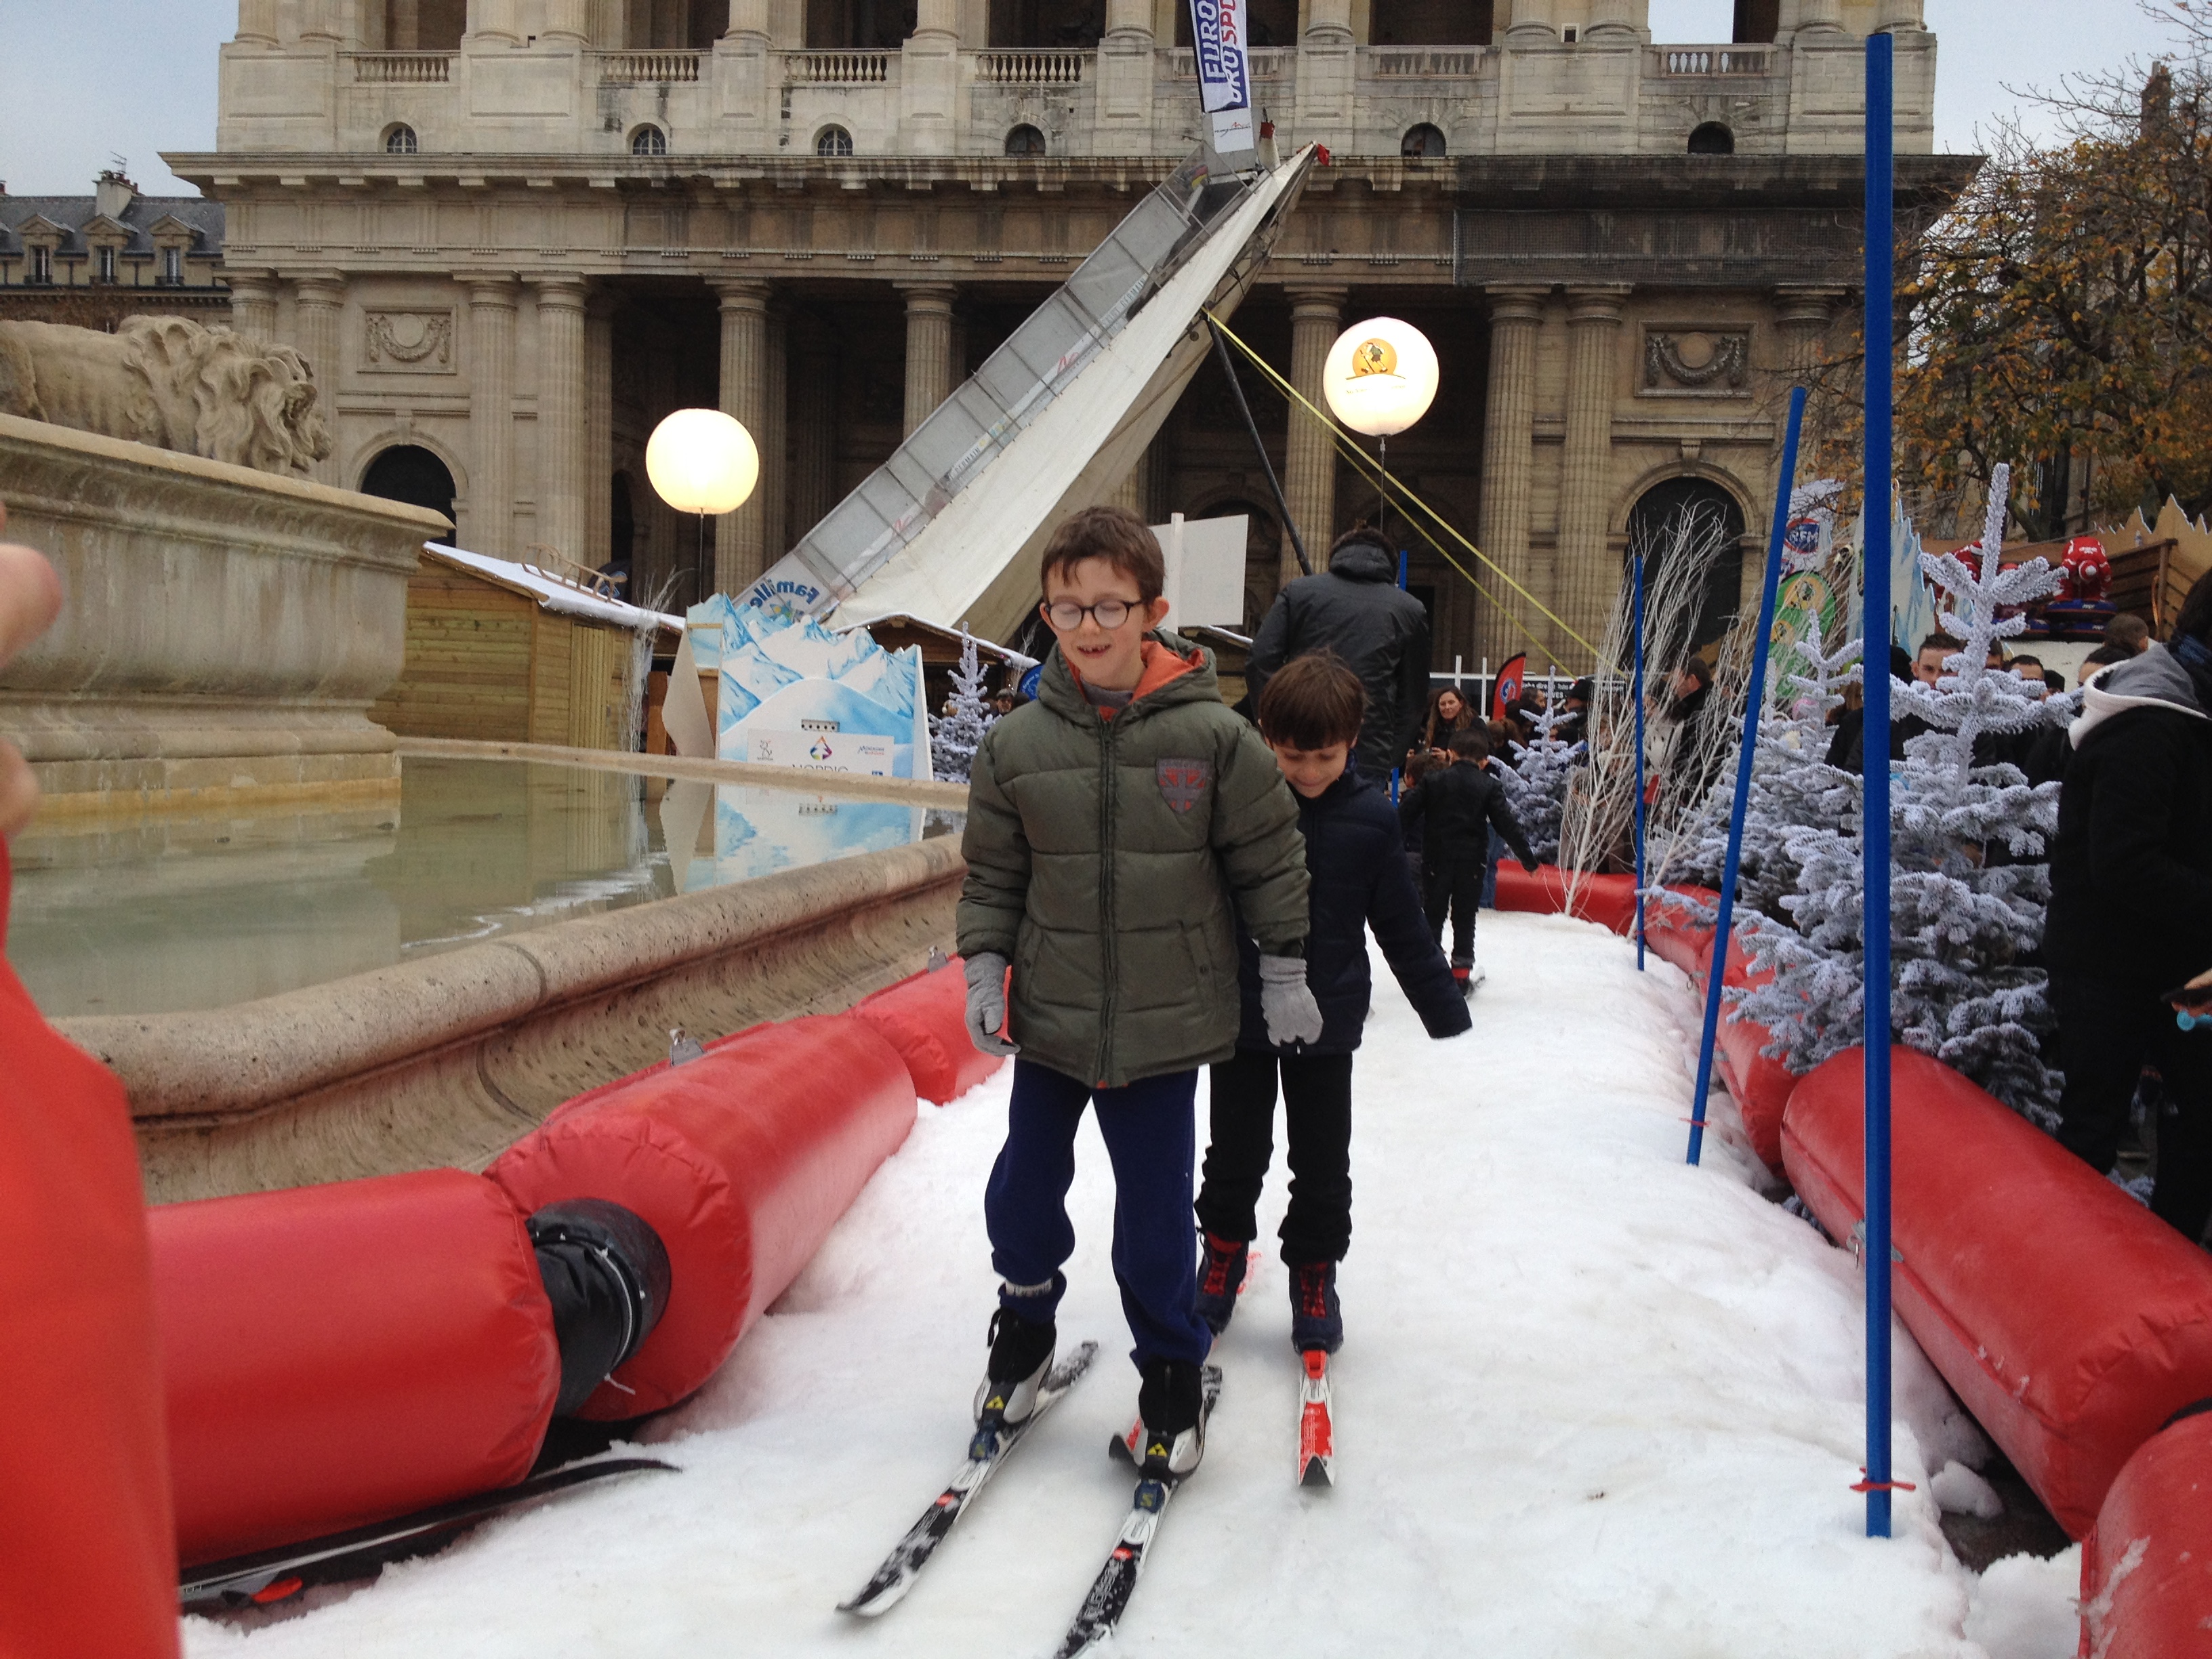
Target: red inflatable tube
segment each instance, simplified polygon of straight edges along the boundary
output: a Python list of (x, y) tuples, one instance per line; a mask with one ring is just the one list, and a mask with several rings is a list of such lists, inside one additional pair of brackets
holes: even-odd
[[(1645, 938), (1648, 951), (1680, 969), (1702, 986), (1715, 929), (1714, 922), (1696, 920), (1686, 908), (1658, 896), (1646, 902)], [(1678, 890), (1706, 907), (1717, 906), (1719, 896), (1711, 890), (1692, 886)]]
[[(1724, 1011), (1717, 1035), (1716, 1062), (1733, 1098), (1736, 1101), (1750, 1146), (1771, 1170), (1783, 1170), (1782, 1127), (1787, 1103), (1799, 1079), (1780, 1062), (1761, 1052), (1772, 1040), (1771, 1031), (1757, 1023), (1736, 1018)], [(1769, 970), (1753, 970), (1741, 938), (1732, 933), (1724, 984), (1732, 988), (1747, 988), (1765, 983), (1773, 977)]]
[(969, 1040), (965, 1022), (966, 988), (961, 959), (957, 957), (940, 969), (913, 976), (866, 999), (848, 1012), (851, 1017), (876, 1029), (902, 1055), (921, 1097), (939, 1105), (951, 1102), (993, 1074), (1004, 1062), (1004, 1057), (982, 1054)]
[[(0, 1434), (0, 1650), (14, 1659), (172, 1659), (178, 1650), (175, 1549), (143, 1185), (125, 1094), (115, 1077), (48, 1028), (5, 962), (0, 961), (0, 1053), (7, 1066), (0, 1105), (0, 1318), (4, 1318), (9, 1431)], [(5, 843), (0, 842), (0, 937), (4, 937), (9, 881)]]
[(873, 1026), (846, 1015), (758, 1026), (711, 1045), (703, 1058), (672, 1067), (664, 1063), (575, 1098), (495, 1161), (488, 1172), (526, 1213), (563, 1198), (600, 1198), (630, 1208), (657, 1231), (670, 1255), (672, 1281), (667, 1311), (636, 1353), (583, 1405), (580, 1417), (616, 1421), (669, 1407), (696, 1390), (723, 1362), (747, 1328), (793, 1279), (878, 1166), (902, 1144), (915, 1120), (915, 1084), (899, 1053)]
[[(2073, 1537), (2087, 1534), (2121, 1466), (2177, 1409), (2212, 1395), (2212, 1260), (2060, 1146), (1940, 1062), (1899, 1047), (1893, 1060), (1894, 1301), (1899, 1315), (1946, 1379)], [(1863, 1050), (1837, 1055), (1799, 1081), (1786, 1109), (1782, 1138), (1784, 1164), (1796, 1190), (1832, 1238), (1846, 1239), (1863, 1218)]]
[(2169, 1659), (2204, 1651), (2212, 1622), (2212, 1413), (2185, 1418), (2150, 1438), (2130, 1457), (2112, 1485), (2083, 1549), (2081, 1596), (2082, 1631), (2079, 1653), (2086, 1659)]
[(441, 1170), (155, 1207), (149, 1213), (179, 1553), (188, 1565), (339, 1530), (513, 1482), (527, 1474), (543, 1440), (560, 1381), (560, 1359), (550, 1307), (521, 1215), (499, 1187), (472, 1173)]
[[(1566, 873), (1555, 866), (1541, 866), (1533, 876), (1524, 870), (1510, 858), (1499, 862), (1495, 903), (1498, 910), (1549, 914), (1567, 914)], [(1624, 935), (1632, 933), (1636, 904), (1634, 878), (1631, 875), (1583, 874), (1579, 877), (1572, 915), (1596, 922)]]

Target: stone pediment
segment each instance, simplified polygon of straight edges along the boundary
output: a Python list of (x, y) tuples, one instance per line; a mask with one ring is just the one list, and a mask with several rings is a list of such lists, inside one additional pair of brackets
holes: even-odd
[(190, 246), (197, 244), (200, 234), (196, 228), (173, 215), (165, 215), (148, 227), (148, 234), (157, 246), (173, 241)]
[(119, 246), (128, 243), (132, 234), (131, 228), (120, 222), (105, 215), (95, 215), (84, 222), (80, 232), (88, 247), (106, 244)]
[(17, 237), (27, 246), (42, 243), (57, 247), (66, 242), (70, 234), (68, 228), (40, 215), (33, 214), (15, 228)]

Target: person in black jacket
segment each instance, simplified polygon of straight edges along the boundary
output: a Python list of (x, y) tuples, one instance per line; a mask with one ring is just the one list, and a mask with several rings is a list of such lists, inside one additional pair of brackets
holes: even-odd
[(2199, 579), (2184, 601), (2171, 642), (2104, 671), (2084, 690), (2084, 711), (2074, 722), (2051, 861), (2051, 894), (2042, 948), (2065, 1077), (2058, 1139), (2101, 1172), (2112, 1169), (2145, 1060), (2160, 1067), (2169, 1114), (2158, 1121), (2153, 1211), (2197, 1243), (2212, 1212), (2212, 1035), (2181, 1031), (2159, 993), (2180, 985), (2202, 968), (2212, 943), (2212, 575)]
[(1490, 834), (1493, 827), (1530, 874), (1538, 867), (1532, 850), (1507, 801), (1504, 785), (1483, 768), (1489, 753), (1488, 738), (1479, 729), (1455, 733), (1451, 744), (1453, 763), (1427, 775), (1418, 788), (1401, 793), (1398, 811), (1402, 825), (1422, 828), (1425, 908), (1431, 936), (1440, 945), (1448, 913), (1455, 929), (1450, 969), (1463, 994), (1470, 994), (1484, 979), (1474, 957), (1477, 915), (1486, 870)]
[(1367, 701), (1355, 755), (1363, 774), (1378, 782), (1387, 779), (1418, 735), (1429, 696), (1430, 630), (1426, 610), (1419, 600), (1396, 586), (1397, 556), (1376, 530), (1358, 526), (1339, 538), (1331, 550), (1327, 573), (1297, 579), (1285, 586), (1255, 635), (1247, 664), (1247, 685), (1255, 704), (1273, 676), (1297, 657), (1325, 648), (1352, 667), (1364, 686)]
[(1343, 1335), (1334, 1271), (1347, 1250), (1351, 1230), (1349, 1156), (1352, 1066), (1371, 1000), (1366, 933), (1370, 925), (1401, 986), (1433, 1038), (1466, 1032), (1472, 1022), (1440, 952), (1428, 937), (1410, 872), (1401, 852), (1400, 827), (1386, 798), (1348, 763), (1365, 706), (1358, 678), (1331, 653), (1301, 656), (1272, 679), (1258, 704), (1259, 725), (1297, 800), (1310, 884), (1306, 979), (1323, 1016), (1318, 1040), (1285, 1049), (1271, 1045), (1261, 1010), (1258, 949), (1249, 936), (1240, 936), (1243, 1023), (1236, 1055), (1211, 1067), (1210, 1136), (1195, 1211), (1203, 1232), (1197, 1312), (1218, 1334), (1229, 1323), (1256, 1231), (1255, 1208), (1272, 1155), (1272, 1127), (1279, 1078), (1291, 1179), (1289, 1207), (1279, 1235), (1291, 1279), (1293, 1343), (1302, 1351), (1334, 1352)]

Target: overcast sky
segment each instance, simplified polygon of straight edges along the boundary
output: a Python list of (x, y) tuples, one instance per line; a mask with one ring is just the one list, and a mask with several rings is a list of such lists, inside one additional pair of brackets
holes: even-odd
[[(237, 0), (0, 0), (0, 179), (15, 194), (88, 193), (94, 173), (120, 155), (143, 188), (151, 194), (191, 194), (161, 166), (157, 152), (213, 148), (217, 45), (235, 30)], [(2017, 103), (2006, 87), (2051, 86), (2067, 71), (2107, 67), (2158, 51), (2167, 36), (2130, 0), (1926, 0), (1927, 21), (1940, 37), (1936, 124), (1939, 149), (1972, 151), (1977, 125)], [(1661, 42), (1708, 43), (1728, 40), (1733, 0), (1650, 0), (1654, 35)]]

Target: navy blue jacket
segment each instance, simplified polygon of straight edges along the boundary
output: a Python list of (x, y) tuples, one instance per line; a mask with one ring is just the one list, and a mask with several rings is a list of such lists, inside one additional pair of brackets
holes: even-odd
[[(1310, 883), (1309, 930), (1305, 947), (1308, 983), (1324, 1017), (1322, 1036), (1298, 1053), (1347, 1053), (1358, 1048), (1370, 1002), (1371, 985), (1366, 938), (1370, 925), (1401, 986), (1432, 1037), (1449, 1036), (1470, 1029), (1471, 1017), (1445, 957), (1429, 928), (1403, 851), (1398, 819), (1384, 793), (1348, 766), (1346, 774), (1316, 799), (1297, 798)], [(1239, 927), (1240, 984), (1243, 1011), (1238, 1048), (1262, 1051), (1271, 1048), (1261, 1010), (1256, 944)]]

